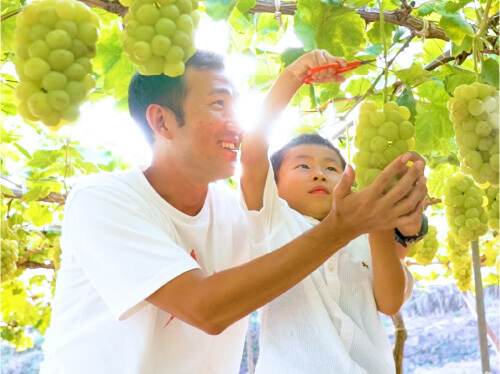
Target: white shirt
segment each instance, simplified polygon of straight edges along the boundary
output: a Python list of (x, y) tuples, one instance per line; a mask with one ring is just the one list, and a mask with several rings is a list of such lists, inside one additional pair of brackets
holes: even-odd
[(147, 297), (174, 278), (187, 271), (200, 268), (208, 275), (249, 261), (246, 227), (243, 215), (237, 206), (237, 195), (224, 186), (211, 184), (204, 206), (197, 216), (188, 216), (171, 206), (156, 193), (138, 167), (124, 172), (92, 176), (74, 188), (67, 201), (61, 238), (62, 262), (58, 275), (51, 322), (44, 346), (46, 360), (42, 363), (41, 374), (118, 373), (123, 374), (192, 373), (237, 373), (240, 365), (247, 323), (246, 318), (235, 323), (218, 336), (212, 336), (175, 318), (145, 301)]
[[(260, 351), (255, 374), (287, 373), (292, 374), (355, 374), (388, 374), (396, 372), (390, 343), (379, 316), (373, 293), (373, 277), (371, 256), (367, 235), (356, 238), (336, 253), (318, 269), (293, 288), (261, 309)], [(285, 201), (279, 198), (271, 166), (269, 169), (263, 199), (263, 208), (258, 212), (248, 210), (242, 197), (239, 201), (247, 215), (251, 245), (259, 252), (272, 251), (284, 245), (314, 226), (319, 221), (302, 215), (289, 207)], [(413, 281), (410, 274), (406, 271), (407, 284), (405, 292), (405, 301), (410, 297)]]

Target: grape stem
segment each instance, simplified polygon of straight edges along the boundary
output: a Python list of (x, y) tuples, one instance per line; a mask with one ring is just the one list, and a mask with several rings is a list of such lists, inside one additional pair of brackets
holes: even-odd
[(382, 0), (378, 0), (380, 17), (380, 26), (379, 24), (380, 31), (380, 35), (382, 40), (384, 57), (384, 62), (385, 64), (383, 74), (384, 74), (384, 78), (383, 99), (384, 103), (387, 102), (387, 93), (388, 71), (389, 66), (387, 59), (388, 48), (387, 47), (387, 42), (385, 36), (385, 22), (383, 8)]

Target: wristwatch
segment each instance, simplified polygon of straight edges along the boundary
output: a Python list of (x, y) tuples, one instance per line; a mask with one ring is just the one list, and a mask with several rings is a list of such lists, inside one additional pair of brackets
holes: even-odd
[(395, 229), (395, 240), (403, 246), (405, 247), (409, 244), (417, 242), (424, 238), (428, 231), (428, 220), (427, 218), (423, 213), (421, 223), (421, 228), (419, 232), (415, 235), (411, 236), (406, 236), (401, 233), (396, 227)]

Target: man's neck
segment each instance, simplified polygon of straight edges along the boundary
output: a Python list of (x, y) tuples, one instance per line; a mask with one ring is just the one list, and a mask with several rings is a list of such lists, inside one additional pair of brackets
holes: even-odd
[(174, 165), (169, 165), (165, 162), (161, 163), (157, 163), (153, 162), (144, 172), (145, 177), (158, 194), (167, 202), (178, 210), (188, 215), (193, 216), (197, 215), (203, 207), (208, 191), (208, 183), (196, 181), (184, 170), (177, 170)]

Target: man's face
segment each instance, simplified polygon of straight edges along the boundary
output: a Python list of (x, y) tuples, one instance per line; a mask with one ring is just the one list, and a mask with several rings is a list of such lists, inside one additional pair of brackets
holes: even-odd
[(325, 146), (314, 144), (303, 144), (290, 149), (287, 151), (278, 174), (278, 192), (280, 197), (287, 201), (289, 206), (302, 214), (321, 220), (325, 218), (332, 208), (333, 198), (333, 190), (340, 179), (343, 170), (340, 156), (336, 152)]
[(238, 123), (234, 112), (235, 90), (230, 81), (223, 71), (201, 70), (190, 68), (185, 72), (185, 79), (187, 90), (184, 105), (184, 115), (185, 125), (177, 129), (175, 143), (176, 151), (192, 174), (193, 178), (200, 181), (209, 182), (229, 177), (234, 174), (237, 158), (237, 154), (241, 141), (242, 131)]

